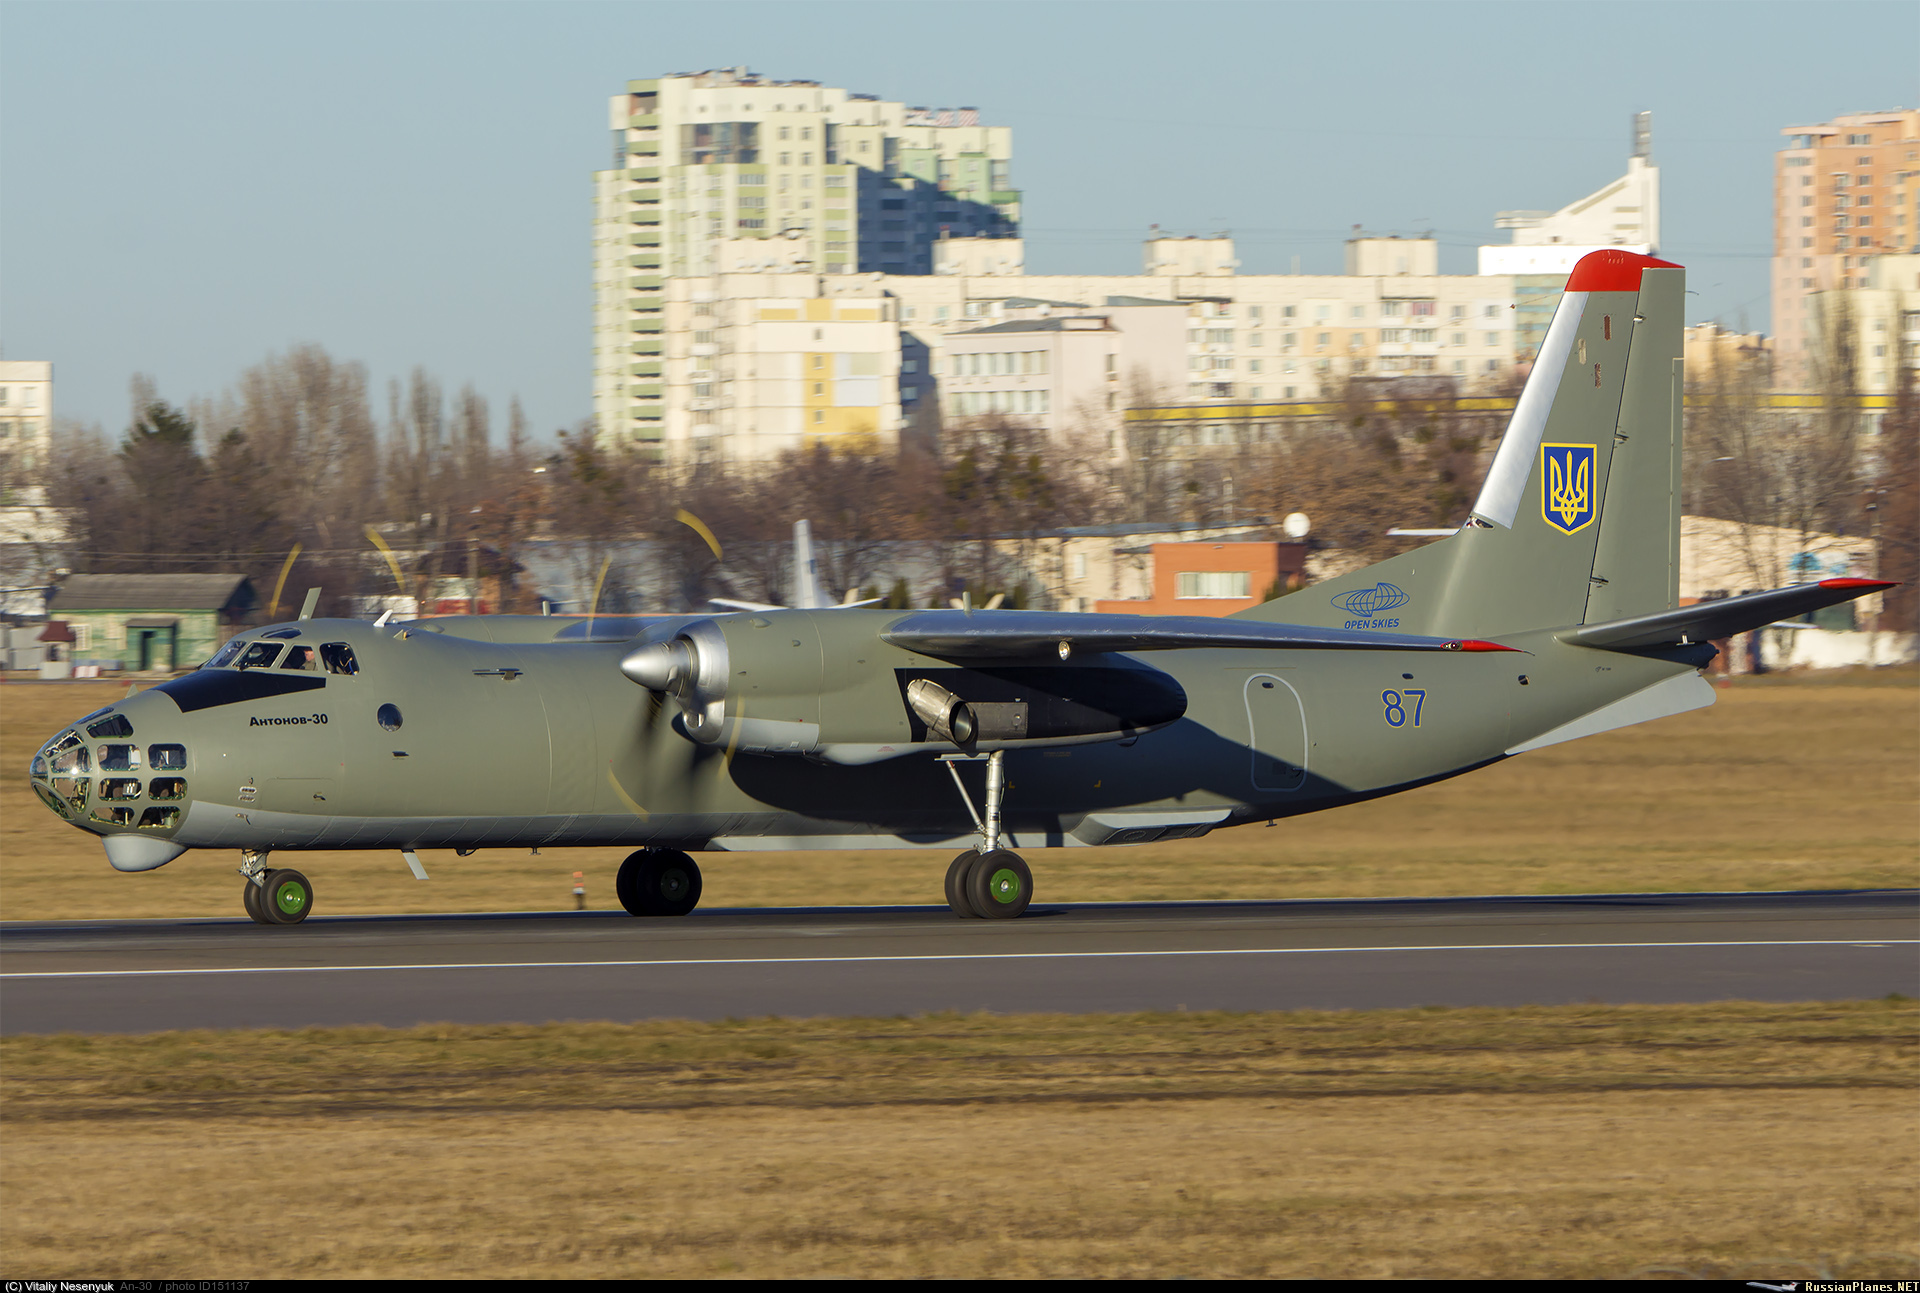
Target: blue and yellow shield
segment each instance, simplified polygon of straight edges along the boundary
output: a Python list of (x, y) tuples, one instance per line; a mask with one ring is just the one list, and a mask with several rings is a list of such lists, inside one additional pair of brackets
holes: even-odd
[(1549, 525), (1567, 534), (1575, 533), (1593, 522), (1597, 515), (1595, 484), (1596, 451), (1593, 445), (1570, 444), (1542, 444), (1541, 449), (1541, 468), (1543, 517)]

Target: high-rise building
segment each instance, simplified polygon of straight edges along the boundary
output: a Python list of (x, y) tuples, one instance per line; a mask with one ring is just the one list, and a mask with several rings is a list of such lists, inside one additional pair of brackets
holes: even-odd
[[(629, 82), (625, 93), (611, 97), (612, 166), (594, 174), (595, 414), (602, 435), (653, 446), (674, 437), (676, 417), (693, 411), (669, 397), (674, 384), (691, 385), (690, 354), (675, 349), (684, 329), (668, 326), (666, 279), (742, 272), (931, 274), (942, 238), (1012, 238), (1017, 234), (1021, 199), (1010, 178), (1011, 131), (981, 124), (977, 108), (931, 109), (890, 102), (809, 81), (773, 81), (733, 68)], [(716, 353), (701, 385), (721, 387), (733, 378), (729, 354)], [(716, 423), (727, 422), (727, 396), (714, 394)]]
[(1510, 243), (1484, 245), (1479, 248), (1479, 273), (1513, 276), (1515, 300), (1515, 355), (1525, 361), (1536, 355), (1571, 270), (1581, 257), (1599, 249), (1616, 248), (1651, 256), (1659, 251), (1659, 169), (1651, 161), (1651, 112), (1639, 112), (1633, 119), (1631, 150), (1626, 175), (1555, 212), (1519, 210), (1498, 212), (1495, 227), (1513, 230)]
[(1810, 359), (1824, 329), (1820, 314), (1846, 308), (1848, 290), (1868, 288), (1873, 261), (1890, 253), (1918, 251), (1914, 199), (1920, 177), (1920, 110), (1900, 110), (1843, 115), (1821, 124), (1783, 128), (1788, 143), (1775, 154), (1774, 197), (1775, 231), (1772, 284), (1772, 316), (1781, 381), (1800, 384), (1811, 377)]

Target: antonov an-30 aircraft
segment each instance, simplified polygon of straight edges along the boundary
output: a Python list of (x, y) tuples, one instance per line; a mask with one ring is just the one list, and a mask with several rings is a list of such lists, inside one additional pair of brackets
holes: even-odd
[(685, 915), (700, 898), (696, 851), (966, 846), (948, 870), (946, 899), (961, 916), (1018, 917), (1033, 896), (1031, 872), (1016, 850), (1146, 843), (1300, 814), (1399, 792), (1563, 741), (1711, 704), (1709, 641), (1891, 586), (1878, 580), (1836, 579), (1677, 608), (1684, 270), (1658, 259), (1607, 249), (1578, 262), (1466, 525), (1450, 538), (1225, 618), (802, 606), (652, 618), (450, 617), (395, 624), (308, 618), (242, 632), (202, 668), (81, 718), (32, 757), (31, 783), (52, 812), (101, 839), (115, 869), (150, 871), (192, 850), (239, 849), (246, 911), (264, 925), (297, 924), (313, 909), (314, 887), (301, 872), (268, 866), (276, 851), (395, 849), (423, 876), (415, 850), (624, 844), (617, 895), (635, 916)]

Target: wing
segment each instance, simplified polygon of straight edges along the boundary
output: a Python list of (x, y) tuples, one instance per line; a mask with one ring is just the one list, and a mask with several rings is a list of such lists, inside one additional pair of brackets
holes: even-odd
[(941, 658), (995, 658), (1052, 655), (1063, 658), (1075, 652), (1123, 652), (1199, 648), (1249, 648), (1400, 651), (1513, 650), (1490, 642), (1310, 627), (1223, 618), (1188, 616), (1169, 617), (1039, 611), (982, 611), (929, 610), (910, 614), (896, 621), (880, 636), (891, 645)]
[(1619, 651), (1702, 642), (1723, 638), (1898, 585), (1894, 582), (1856, 578), (1839, 578), (1709, 601), (1658, 613), (1577, 627), (1557, 634), (1562, 642)]

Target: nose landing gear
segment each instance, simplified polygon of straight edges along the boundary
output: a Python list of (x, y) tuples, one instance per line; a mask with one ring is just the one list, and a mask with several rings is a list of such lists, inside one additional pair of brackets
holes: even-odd
[(302, 873), (289, 869), (267, 869), (266, 864), (267, 853), (263, 850), (244, 850), (240, 872), (246, 880), (243, 890), (243, 906), (248, 916), (261, 925), (288, 925), (301, 923), (311, 913), (314, 897), (312, 885)]
[[(1032, 900), (1032, 871), (1019, 855), (1000, 847), (1001, 806), (1005, 787), (1002, 750), (986, 755), (944, 755), (938, 760), (946, 765), (981, 835), (980, 848), (967, 850), (954, 860), (946, 874), (945, 893), (949, 905), (958, 916), (1009, 920), (1023, 914)], [(975, 810), (956, 766), (958, 762), (983, 759), (987, 762), (985, 816)]]

